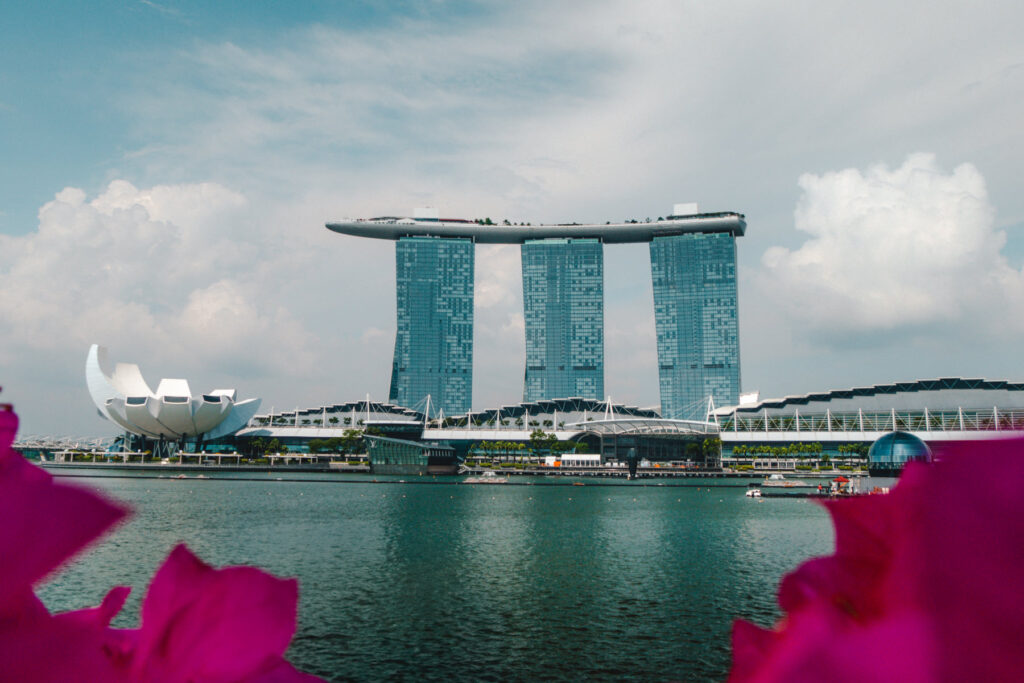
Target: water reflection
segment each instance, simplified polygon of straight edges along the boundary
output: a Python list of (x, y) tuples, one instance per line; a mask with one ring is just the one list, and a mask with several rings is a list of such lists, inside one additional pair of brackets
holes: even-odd
[[(175, 542), (186, 539), (208, 562), (259, 564), (278, 574), (299, 576), (302, 586), (300, 627), (289, 656), (302, 668), (336, 679), (451, 678), (462, 680), (620, 678), (722, 678), (728, 666), (728, 633), (734, 615), (770, 622), (774, 617), (774, 590), (780, 574), (807, 556), (829, 551), (832, 534), (824, 511), (804, 501), (746, 499), (741, 488), (453, 485), (438, 483), (397, 484), (246, 481), (163, 481), (122, 479), (93, 482), (136, 506), (136, 516), (110, 539), (44, 589), (43, 597), (52, 608), (65, 609), (95, 602), (114, 583), (135, 583), (136, 601), (153, 569)], [(125, 621), (135, 620), (136, 603), (129, 605)]]

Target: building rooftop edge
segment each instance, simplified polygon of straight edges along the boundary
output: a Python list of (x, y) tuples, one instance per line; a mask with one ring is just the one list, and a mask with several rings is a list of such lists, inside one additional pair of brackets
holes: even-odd
[(737, 413), (753, 413), (766, 409), (776, 409), (792, 405), (805, 404), (811, 402), (825, 402), (836, 399), (926, 391), (998, 390), (1009, 391), (1024, 391), (1024, 381), (1018, 382), (1000, 379), (944, 377), (900, 382), (894, 382), (786, 396), (785, 397), (761, 399), (755, 403), (720, 407), (713, 412), (720, 417)]
[(657, 237), (683, 234), (725, 232), (737, 236), (744, 236), (746, 227), (745, 215), (734, 212), (719, 212), (670, 217), (664, 220), (639, 223), (628, 222), (600, 224), (483, 225), (476, 222), (458, 219), (421, 219), (397, 217), (366, 219), (349, 219), (325, 224), (328, 229), (342, 234), (379, 239), (397, 240), (406, 237), (466, 238), (481, 243), (521, 244), (531, 240), (558, 238), (598, 239), (606, 243), (625, 243), (648, 242)]

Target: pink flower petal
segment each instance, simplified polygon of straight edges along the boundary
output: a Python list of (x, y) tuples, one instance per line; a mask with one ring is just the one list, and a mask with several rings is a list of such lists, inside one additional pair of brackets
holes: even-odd
[(274, 671), (278, 666), (295, 630), (298, 583), (294, 580), (279, 579), (257, 569), (246, 567), (232, 567), (216, 570), (203, 563), (183, 545), (178, 545), (155, 575), (142, 607), (142, 620), (133, 667), (136, 676), (152, 680), (245, 680)]
[[(56, 483), (48, 473), (26, 461), (22, 456), (8, 449), (0, 449), (0, 534), (0, 614), (4, 613), (5, 607), (10, 599), (54, 570), (124, 516), (127, 510), (85, 489)], [(0, 412), (0, 418), (13, 413)]]
[(16, 619), (0, 620), (0, 679), (7, 681), (59, 682), (74, 681), (97, 681), (110, 682), (127, 681), (127, 670), (111, 652), (111, 635), (109, 630), (76, 618), (62, 619), (61, 615), (51, 616), (43, 609), (23, 610)]
[(923, 683), (935, 680), (935, 654), (933, 640), (924, 621), (907, 614), (875, 622), (867, 627), (853, 627), (850, 621), (823, 604), (802, 610), (787, 621), (782, 631), (762, 640), (763, 651), (755, 652), (753, 661), (743, 661), (738, 651), (730, 679), (735, 683), (796, 683), (886, 681), (899, 681), (903, 683)]
[(787, 612), (795, 611), (808, 603), (824, 600), (846, 611), (849, 615), (864, 618), (879, 614), (882, 610), (884, 581), (892, 567), (894, 550), (908, 533), (907, 502), (915, 493), (909, 489), (917, 486), (909, 481), (901, 483), (889, 496), (865, 496), (826, 502), (825, 506), (832, 517), (836, 535), (836, 550), (833, 555), (812, 559), (784, 578), (779, 590), (779, 604)]
[(736, 620), (733, 625), (732, 638), (733, 666), (730, 676), (730, 681), (739, 681), (752, 680), (763, 667), (769, 658), (778, 638), (778, 633), (742, 620)]
[(11, 457), (13, 453), (10, 448), (14, 440), (16, 434), (18, 423), (17, 415), (10, 408), (8, 404), (0, 404), (0, 463), (5, 458)]
[(84, 625), (90, 625), (102, 628), (108, 627), (115, 616), (119, 613), (131, 591), (131, 587), (119, 586), (110, 590), (104, 598), (101, 604), (97, 607), (62, 613), (58, 616), (62, 619), (77, 622)]
[(838, 501), (828, 504), (836, 529), (836, 552), (832, 556), (810, 560), (782, 580), (778, 601), (788, 615), (776, 632), (738, 623), (734, 630), (734, 666), (732, 676), (736, 681), (898, 680), (902, 683), (929, 680), (1016, 680), (1024, 669), (1024, 499), (1018, 490), (1024, 477), (1024, 439), (970, 443), (941, 450), (936, 465), (909, 464), (892, 494)]
[(921, 524), (917, 542), (908, 548), (909, 557), (899, 569), (918, 573), (891, 587), (893, 594), (913, 592), (919, 609), (931, 619), (940, 642), (944, 673), (951, 680), (1019, 680), (1024, 672), (1024, 501), (1019, 482), (1024, 481), (1024, 440), (1013, 439), (961, 445), (939, 452), (942, 461), (937, 468), (914, 467), (913, 472), (927, 477), (928, 489), (921, 489), (916, 503), (926, 523)]
[(175, 548), (153, 580), (143, 605), (141, 629), (115, 630), (108, 626), (122, 607), (131, 589), (123, 587), (112, 588), (99, 606), (52, 616), (34, 594), (31, 586), (124, 516), (126, 510), (87, 490), (55, 483), (51, 476), (10, 449), (17, 426), (16, 414), (0, 405), (0, 664), (0, 679), (23, 681), (147, 681), (312, 681), (317, 679), (297, 671), (281, 658), (295, 630), (298, 582), (278, 579), (254, 568), (238, 567), (215, 570), (200, 561), (182, 545)]

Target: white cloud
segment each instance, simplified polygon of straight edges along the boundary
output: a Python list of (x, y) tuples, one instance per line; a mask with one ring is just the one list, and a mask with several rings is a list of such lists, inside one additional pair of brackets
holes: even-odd
[(519, 245), (481, 245), (476, 247), (475, 260), (474, 340), (474, 407), (506, 404), (519, 400), (521, 396), (525, 349), (520, 252)]
[(363, 332), (360, 338), (361, 342), (365, 345), (370, 345), (374, 346), (383, 344), (386, 345), (389, 340), (393, 339), (393, 335), (387, 331), (376, 327), (368, 327)]
[(56, 358), (72, 368), (79, 365), (90, 342), (109, 345), (117, 357), (168, 363), (176, 374), (239, 363), (265, 371), (287, 367), (291, 372), (304, 373), (312, 364), (309, 349), (311, 337), (261, 281), (249, 260), (254, 242), (265, 248), (269, 238), (254, 229), (246, 242), (235, 239), (240, 226), (252, 226), (243, 196), (214, 183), (152, 187), (140, 190), (124, 180), (116, 180), (90, 202), (82, 189), (66, 188), (40, 210), (38, 231), (19, 237), (0, 237), (0, 345), (6, 366), (16, 358), (29, 358), (42, 365)]
[(475, 260), (476, 265), (475, 282), (475, 308), (478, 315), (482, 309), (500, 306), (522, 308), (522, 290), (520, 248), (518, 245), (482, 245), (476, 247)]
[(795, 213), (795, 227), (811, 237), (795, 250), (772, 246), (762, 256), (761, 286), (771, 294), (772, 305), (784, 311), (803, 329), (831, 338), (858, 338), (882, 332), (904, 332), (971, 323), (975, 332), (987, 332), (1006, 327), (1005, 311), (1009, 302), (1020, 302), (1023, 294), (1021, 273), (1010, 267), (1001, 253), (1007, 236), (994, 227), (994, 210), (988, 200), (984, 179), (976, 167), (966, 163), (945, 174), (931, 154), (912, 154), (896, 169), (879, 163), (863, 171), (852, 169), (800, 176), (799, 185), (803, 191)]

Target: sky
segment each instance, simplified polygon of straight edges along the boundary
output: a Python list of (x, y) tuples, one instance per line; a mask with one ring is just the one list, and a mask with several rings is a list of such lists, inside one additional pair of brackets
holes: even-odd
[[(895, 381), (954, 376), (1024, 380), (1019, 351), (1024, 324), (1024, 57), (1024, 6), (1017, 2), (648, 2), (308, 2), (302, 3), (154, 1), (43, 2), (6, 5), (0, 25), (0, 387), (22, 417), (21, 435), (110, 435), (117, 431), (97, 416), (84, 384), (84, 363), (90, 343), (106, 345), (114, 362), (137, 362), (153, 387), (163, 377), (187, 378), (196, 392), (228, 387), (282, 411), (364, 398), (386, 400), (395, 330), (393, 244), (332, 234), (323, 225), (343, 218), (410, 214), (416, 206), (435, 206), (445, 215), (539, 222), (600, 222), (668, 215), (674, 203), (697, 202), (703, 211), (741, 211), (749, 225), (738, 246), (742, 389), (773, 397)], [(617, 402), (650, 407), (659, 403), (648, 247), (641, 244), (605, 248), (606, 392)], [(474, 409), (512, 403), (521, 399), (524, 352), (520, 260), (516, 246), (479, 246), (476, 264)]]

